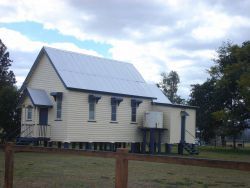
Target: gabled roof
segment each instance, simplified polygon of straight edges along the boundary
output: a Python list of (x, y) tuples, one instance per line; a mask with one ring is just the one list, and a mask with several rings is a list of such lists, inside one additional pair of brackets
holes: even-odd
[(169, 100), (158, 87), (154, 84), (148, 84), (151, 90), (151, 91), (153, 94), (157, 99), (154, 99), (153, 102), (156, 103), (168, 104), (172, 104)]
[(151, 98), (155, 98), (150, 89), (148, 85), (139, 73), (132, 64), (103, 58), (96, 57), (92, 56), (48, 47), (44, 47), (42, 50), (43, 53), (48, 54), (47, 55), (61, 80), (67, 89), (73, 89), (89, 91), (98, 92), (110, 93), (124, 95), (139, 97)]
[(27, 91), (30, 98), (34, 106), (41, 106), (52, 107), (53, 105), (49, 98), (49, 97), (46, 92), (46, 91), (39, 89), (27, 88)]
[(152, 103), (156, 105), (164, 106), (168, 106), (173, 107), (187, 109), (195, 109), (199, 108), (196, 106), (192, 106), (181, 104), (175, 104), (171, 103), (169, 99), (165, 96), (160, 88), (159, 88), (154, 84), (149, 84), (149, 86), (151, 89), (151, 91), (153, 94), (157, 99), (153, 99), (153, 102)]
[(100, 92), (113, 94), (118, 95), (126, 95), (136, 97), (140, 97), (156, 99), (155, 102), (170, 104), (172, 104), (163, 93), (160, 89), (155, 86), (147, 84), (143, 78), (140, 74), (132, 64), (88, 55), (62, 50), (57, 49), (49, 47), (43, 47), (24, 82), (21, 88), (22, 92), (27, 86), (28, 81), (36, 68), (39, 62), (41, 57), (45, 54), (49, 59), (51, 64), (55, 70), (59, 77), (62, 82), (67, 89), (73, 89), (92, 92)]

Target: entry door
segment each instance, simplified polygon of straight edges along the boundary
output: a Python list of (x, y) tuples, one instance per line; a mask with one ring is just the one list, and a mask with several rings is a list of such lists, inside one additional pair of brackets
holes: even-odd
[(42, 125), (47, 125), (48, 123), (48, 108), (40, 108), (39, 113), (39, 124)]

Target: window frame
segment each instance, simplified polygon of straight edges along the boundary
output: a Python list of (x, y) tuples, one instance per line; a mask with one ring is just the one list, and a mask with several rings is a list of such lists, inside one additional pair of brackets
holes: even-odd
[(136, 123), (137, 121), (137, 105), (136, 104), (133, 106), (131, 106), (131, 121), (132, 123)]
[(131, 98), (131, 123), (133, 124), (137, 124), (137, 109), (142, 102), (143, 102), (142, 100), (133, 98), (132, 100)]
[(33, 111), (33, 107), (31, 106), (27, 106), (26, 109), (26, 121), (32, 121)]
[(58, 95), (57, 97), (56, 95), (56, 120), (61, 120), (62, 118), (62, 96)]
[[(111, 102), (111, 122), (117, 122), (117, 103), (118, 102), (115, 101)], [(114, 120), (113, 118), (114, 116)]]
[[(88, 104), (89, 109), (88, 112), (89, 110), (88, 119), (90, 121), (95, 121), (96, 117), (96, 103), (93, 99), (93, 101), (89, 101), (89, 106)], [(91, 112), (91, 109), (93, 106), (93, 110)], [(93, 112), (93, 114), (90, 113)], [(94, 115), (93, 116), (93, 117), (90, 116)], [(92, 107), (91, 106), (92, 104)]]

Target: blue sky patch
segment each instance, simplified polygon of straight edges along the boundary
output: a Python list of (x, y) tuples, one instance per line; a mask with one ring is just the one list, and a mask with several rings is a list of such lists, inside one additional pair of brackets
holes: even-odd
[(73, 43), (79, 47), (85, 49), (89, 50), (93, 50), (97, 52), (105, 57), (110, 58), (111, 56), (108, 51), (112, 46), (108, 44), (103, 43), (99, 43), (91, 40), (85, 40), (83, 41), (79, 40), (72, 36), (68, 36), (60, 34), (57, 30), (54, 30), (44, 29), (42, 24), (41, 24), (34, 22), (19, 22), (15, 23), (0, 23), (0, 27), (3, 27), (17, 31), (26, 36), (30, 39), (34, 41), (41, 41), (42, 38), (42, 42), (51, 43), (68, 42)]

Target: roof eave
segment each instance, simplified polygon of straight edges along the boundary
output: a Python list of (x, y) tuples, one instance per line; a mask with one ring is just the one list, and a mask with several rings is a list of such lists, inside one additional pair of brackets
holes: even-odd
[(179, 104), (170, 104), (164, 103), (152, 102), (153, 105), (165, 106), (179, 108), (194, 109), (195, 109), (195, 110), (199, 108), (200, 107), (194, 106), (185, 105)]
[(90, 90), (84, 89), (75, 88), (67, 87), (67, 89), (72, 90), (84, 92), (95, 93), (108, 95), (119, 96), (128, 97), (137, 98), (152, 99), (158, 99), (154, 97), (144, 96), (133, 95), (127, 94), (116, 93), (103, 91)]

